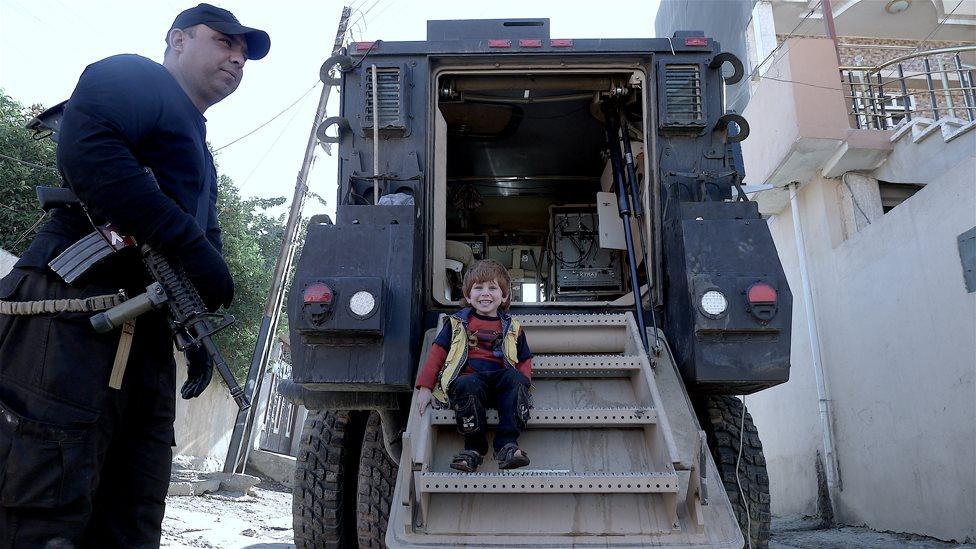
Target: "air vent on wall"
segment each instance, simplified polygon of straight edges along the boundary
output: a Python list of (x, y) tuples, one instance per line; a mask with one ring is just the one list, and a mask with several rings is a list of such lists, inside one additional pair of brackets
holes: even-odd
[(664, 76), (664, 114), (662, 126), (673, 127), (699, 127), (705, 125), (705, 115), (703, 104), (701, 73), (700, 64), (666, 64)]
[[(405, 117), (402, 111), (404, 86), (400, 67), (377, 67), (377, 79), (379, 83), (377, 92), (378, 114), (378, 123), (380, 131), (387, 131), (392, 130), (405, 131)], [(364, 101), (365, 108), (362, 127), (372, 130), (373, 124), (373, 80), (372, 71), (367, 68), (364, 72), (366, 81), (364, 89), (365, 94)]]

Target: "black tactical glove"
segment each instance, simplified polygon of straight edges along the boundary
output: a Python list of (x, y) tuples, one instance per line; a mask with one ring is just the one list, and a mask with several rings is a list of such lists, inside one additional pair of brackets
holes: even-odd
[(198, 344), (187, 349), (185, 353), (187, 364), (188, 376), (186, 381), (181, 388), (181, 394), (183, 399), (189, 399), (199, 396), (204, 391), (211, 381), (213, 372), (213, 361), (202, 345)]
[(229, 307), (233, 299), (234, 293), (234, 284), (227, 265), (223, 257), (201, 233), (201, 236), (180, 249), (180, 257), (185, 273), (199, 293), (209, 311), (216, 311), (220, 306)]

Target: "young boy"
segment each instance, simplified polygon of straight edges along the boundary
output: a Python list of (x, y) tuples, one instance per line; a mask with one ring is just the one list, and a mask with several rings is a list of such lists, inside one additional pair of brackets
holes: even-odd
[(481, 463), (488, 449), (486, 407), (491, 406), (498, 410), (499, 422), (493, 441), (494, 453), (500, 469), (518, 468), (530, 464), (527, 454), (518, 447), (517, 439), (529, 418), (529, 402), (528, 391), (531, 381), (531, 354), (520, 324), (507, 313), (511, 291), (511, 278), (504, 266), (495, 260), (482, 260), (473, 264), (466, 273), (463, 282), (464, 298), (470, 306), (452, 315), (434, 341), (417, 381), (419, 410), (422, 416), (432, 397), (443, 405), (449, 404), (455, 412), (458, 430), (464, 437), (464, 449), (453, 458), (451, 468), (466, 472), (474, 472)]

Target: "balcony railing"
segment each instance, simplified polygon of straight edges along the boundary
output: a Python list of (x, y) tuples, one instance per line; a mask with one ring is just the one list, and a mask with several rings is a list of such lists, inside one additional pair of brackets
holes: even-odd
[(914, 116), (939, 120), (944, 117), (966, 119), (971, 122), (976, 118), (976, 90), (974, 86), (974, 66), (962, 62), (961, 53), (976, 51), (976, 46), (962, 46), (918, 52), (902, 56), (875, 67), (840, 66), (842, 83), (844, 87), (850, 116), (858, 129), (892, 129), (904, 121), (911, 121)]

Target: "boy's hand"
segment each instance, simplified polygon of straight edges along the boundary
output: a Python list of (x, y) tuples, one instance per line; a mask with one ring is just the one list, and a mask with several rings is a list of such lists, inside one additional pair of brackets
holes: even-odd
[(420, 387), (417, 399), (418, 405), (418, 409), (421, 416), (424, 414), (425, 410), (431, 402), (432, 397), (432, 393), (431, 389), (424, 387)]

